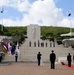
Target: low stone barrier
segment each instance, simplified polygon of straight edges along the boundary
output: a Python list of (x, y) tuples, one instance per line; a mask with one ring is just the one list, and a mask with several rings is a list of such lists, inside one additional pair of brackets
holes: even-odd
[(59, 63), (63, 61), (67, 61), (67, 57), (58, 57), (58, 61)]

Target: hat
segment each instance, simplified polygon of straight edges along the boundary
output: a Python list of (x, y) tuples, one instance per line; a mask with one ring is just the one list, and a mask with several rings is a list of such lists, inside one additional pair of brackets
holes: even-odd
[(53, 49), (52, 52), (54, 52)]

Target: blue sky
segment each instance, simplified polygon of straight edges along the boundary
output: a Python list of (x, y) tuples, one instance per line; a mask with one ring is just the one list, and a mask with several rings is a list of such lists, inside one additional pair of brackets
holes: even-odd
[(18, 19), (22, 19), (23, 17), (23, 13), (20, 12), (16, 9), (12, 7), (4, 7), (4, 12), (3, 16), (0, 15), (1, 17), (0, 18), (4, 17), (2, 18), (9, 19), (11, 18), (12, 20), (16, 20), (18, 16)]
[[(30, 24), (37, 24), (43, 26), (52, 26), (50, 25), (55, 26), (70, 27), (70, 26), (74, 27), (74, 7), (73, 9), (74, 5), (74, 0), (0, 0), (0, 11), (2, 10), (2, 6), (4, 6), (4, 10), (3, 15), (1, 12), (0, 15), (0, 23), (1, 25), (3, 20), (3, 25), (6, 26), (26, 26)], [(67, 12), (70, 8), (71, 10), (72, 16), (71, 14), (70, 19), (67, 15)]]
[(66, 17), (67, 14), (67, 11), (70, 9), (73, 16), (74, 16), (74, 0), (58, 0), (56, 4), (56, 5), (58, 8), (62, 8), (63, 13)]

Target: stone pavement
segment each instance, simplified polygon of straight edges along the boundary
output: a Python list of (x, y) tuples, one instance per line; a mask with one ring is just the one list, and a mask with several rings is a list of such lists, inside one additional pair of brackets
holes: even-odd
[(63, 66), (59, 64), (57, 64), (55, 69), (50, 69), (50, 65), (48, 64), (43, 65), (45, 66), (37, 66), (37, 64), (33, 63), (27, 64), (29, 63), (13, 63), (7, 66), (0, 66), (0, 75), (74, 75), (74, 69), (69, 68), (65, 66)]
[[(42, 55), (42, 58), (43, 62), (48, 62), (49, 64), (49, 55), (51, 52), (51, 50), (55, 50), (53, 51), (55, 52), (57, 57), (56, 62), (58, 62), (58, 57), (66, 57), (70, 51), (71, 55), (73, 55), (74, 53), (74, 52), (71, 47), (67, 48), (63, 47), (63, 45), (57, 45), (57, 44), (56, 42), (55, 47), (48, 47), (50, 46), (46, 47), (29, 47), (28, 42), (29, 41), (27, 41), (23, 43), (20, 48), (20, 52), (19, 56), (18, 61), (29, 62), (37, 62), (37, 53), (40, 51)], [(10, 62), (8, 61), (12, 62), (13, 61), (14, 63), (15, 59), (15, 55), (11, 56), (13, 55), (10, 56), (8, 55), (7, 54), (3, 61), (4, 62)]]

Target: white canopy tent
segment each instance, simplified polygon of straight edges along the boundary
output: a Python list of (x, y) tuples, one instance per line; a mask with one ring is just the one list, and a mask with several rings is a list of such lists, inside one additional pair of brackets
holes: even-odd
[(70, 32), (66, 34), (62, 34), (59, 36), (74, 36), (74, 32)]

